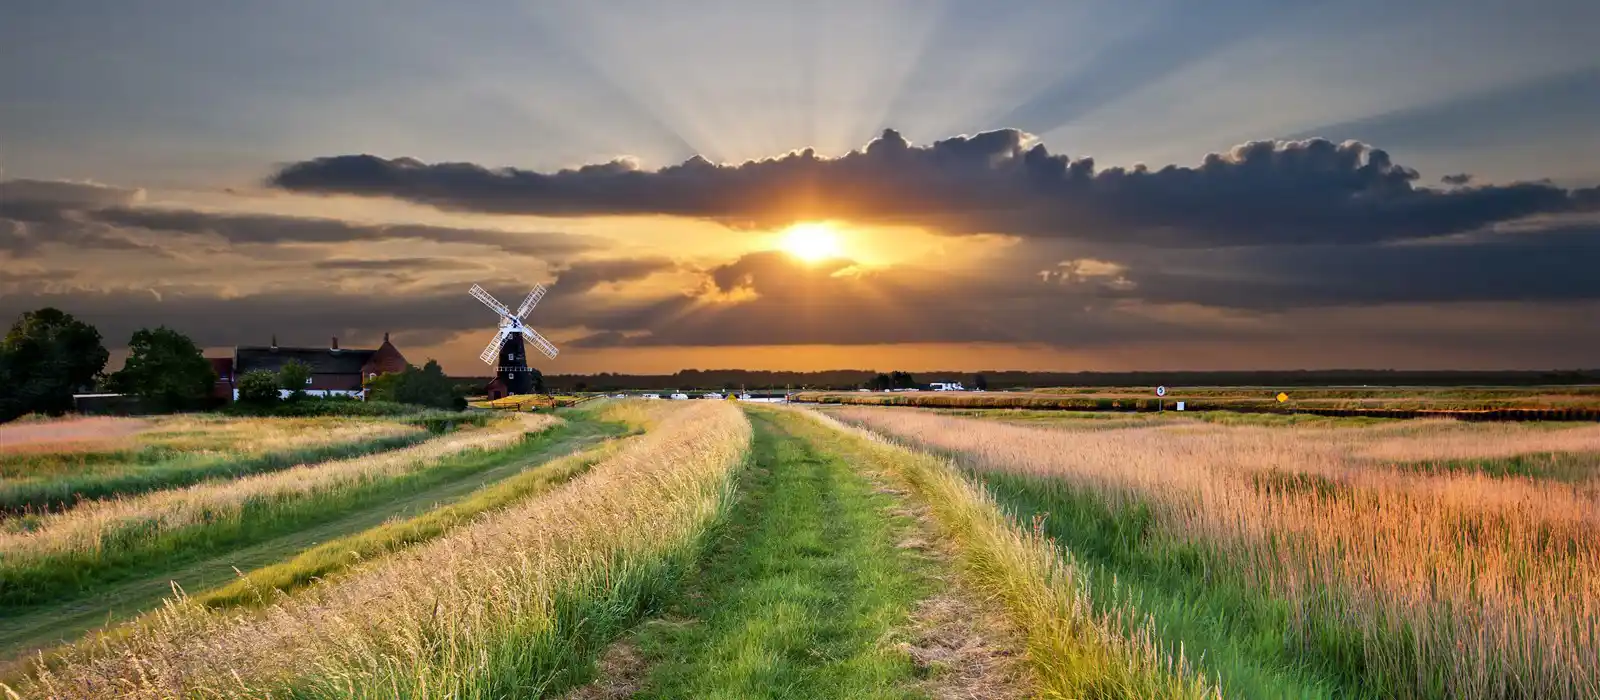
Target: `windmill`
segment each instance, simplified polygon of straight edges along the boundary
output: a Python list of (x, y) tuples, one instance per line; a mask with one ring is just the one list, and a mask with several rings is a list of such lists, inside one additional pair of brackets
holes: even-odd
[(524, 338), (550, 359), (556, 358), (558, 349), (545, 338), (525, 325), (526, 317), (547, 291), (542, 285), (536, 285), (514, 313), (475, 283), (468, 292), (500, 316), (498, 331), (480, 356), (481, 361), (496, 367), (497, 376), (507, 389), (508, 394), (532, 394), (532, 371), (528, 368), (524, 344)]

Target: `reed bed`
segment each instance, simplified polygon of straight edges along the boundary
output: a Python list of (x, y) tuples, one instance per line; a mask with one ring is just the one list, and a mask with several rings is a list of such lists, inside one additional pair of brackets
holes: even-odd
[(141, 622), (84, 643), (22, 681), (17, 693), (61, 698), (128, 697), (532, 697), (580, 679), (577, 671), (606, 641), (673, 585), (677, 571), (698, 551), (700, 538), (731, 502), (732, 475), (748, 454), (752, 429), (738, 408), (719, 402), (697, 402), (669, 415), (653, 430), (556, 491), (455, 530), (433, 542), (381, 559), (344, 577), (254, 611), (215, 611), (180, 596)]
[(866, 450), (876, 464), (911, 487), (930, 509), (940, 531), (955, 542), (965, 584), (1002, 603), (1014, 626), (1026, 635), (1028, 657), (1041, 698), (1221, 698), (1218, 688), (1195, 669), (1181, 649), (1170, 649), (1157, 638), (1151, 625), (1134, 619), (1125, 611), (1096, 612), (1087, 594), (1082, 570), (1070, 553), (1059, 550), (1035, 527), (1021, 526), (1006, 515), (989, 492), (965, 479), (949, 462), (891, 444), (874, 433), (843, 423), (815, 411), (788, 408), (805, 414)]
[(408, 448), (351, 459), (303, 465), (276, 472), (227, 481), (211, 482), (132, 497), (87, 502), (73, 510), (31, 518), (26, 528), (0, 528), (0, 579), (50, 560), (67, 559), (92, 560), (118, 548), (129, 548), (172, 532), (237, 518), (242, 511), (389, 479), (430, 468), (455, 455), (472, 450), (492, 450), (516, 443), (527, 433), (542, 430), (559, 422), (550, 415), (519, 415), (502, 426), (452, 435)]
[(1045, 478), (1088, 493), (1111, 508), (1149, 508), (1159, 542), (1204, 546), (1245, 577), (1256, 591), (1288, 601), (1302, 643), (1330, 625), (1354, 625), (1360, 632), (1362, 669), (1405, 696), (1468, 698), (1600, 698), (1600, 485), (1593, 480), (1574, 484), (1520, 477), (1494, 478), (1478, 473), (1422, 473), (1387, 467), (1382, 458), (1472, 457), (1510, 455), (1527, 448), (1597, 449), (1594, 427), (1551, 430), (1500, 426), (1476, 436), (1447, 425), (1369, 441), (1361, 430), (1288, 427), (1180, 426), (1092, 432), (1033, 428), (912, 411), (848, 408), (833, 414), (882, 433), (959, 456), (978, 469)]

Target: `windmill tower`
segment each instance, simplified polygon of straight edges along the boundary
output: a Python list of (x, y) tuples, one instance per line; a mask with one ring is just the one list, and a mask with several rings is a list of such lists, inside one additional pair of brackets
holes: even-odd
[(558, 349), (545, 338), (525, 325), (523, 321), (546, 292), (542, 285), (536, 285), (514, 313), (475, 283), (468, 292), (500, 316), (498, 331), (480, 356), (481, 361), (496, 367), (497, 376), (511, 395), (532, 393), (532, 374), (528, 367), (524, 339), (552, 360), (557, 356)]

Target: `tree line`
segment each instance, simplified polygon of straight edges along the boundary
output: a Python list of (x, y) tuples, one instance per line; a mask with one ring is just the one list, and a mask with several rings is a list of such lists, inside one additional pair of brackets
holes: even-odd
[[(212, 391), (218, 378), (201, 349), (184, 333), (162, 326), (134, 331), (128, 342), (129, 356), (121, 369), (108, 375), (104, 371), (110, 355), (97, 328), (57, 308), (48, 307), (23, 313), (0, 340), (0, 423), (29, 414), (59, 416), (74, 409), (73, 394), (99, 391), (137, 396), (144, 411), (157, 412), (190, 410), (213, 405)], [(465, 406), (462, 388), (453, 384), (436, 361), (430, 360), (421, 368), (409, 366), (402, 372), (383, 375), (367, 383), (368, 399), (456, 410)], [(241, 408), (268, 411), (281, 402), (303, 402), (311, 370), (305, 364), (293, 360), (276, 371), (254, 370), (236, 378)]]

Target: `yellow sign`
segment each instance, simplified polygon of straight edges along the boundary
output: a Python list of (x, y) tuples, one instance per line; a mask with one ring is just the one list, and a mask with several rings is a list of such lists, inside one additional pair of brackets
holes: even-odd
[(1277, 401), (1281, 403), (1287, 401), (1289, 397), (1286, 393), (1280, 392), (1276, 397)]

